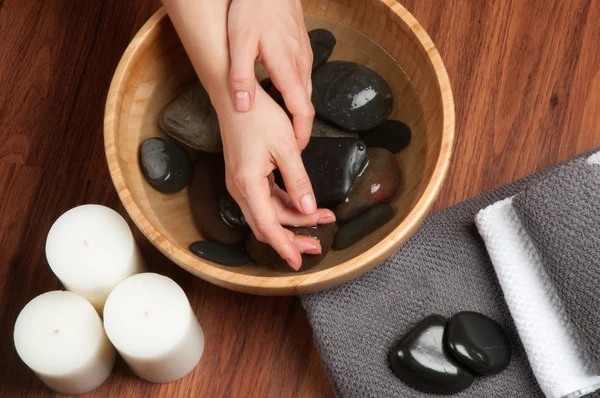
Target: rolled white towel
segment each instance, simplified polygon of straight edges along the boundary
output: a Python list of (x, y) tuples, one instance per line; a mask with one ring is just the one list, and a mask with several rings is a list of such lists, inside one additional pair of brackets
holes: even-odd
[(505, 298), (536, 378), (545, 396), (553, 398), (575, 398), (591, 393), (600, 387), (600, 376), (593, 370), (594, 366), (585, 358), (578, 336), (564, 310), (564, 306), (545, 272), (540, 258), (529, 236), (523, 226), (512, 204), (513, 198), (508, 198), (481, 210), (476, 217), (476, 224), (483, 239), (492, 262)]

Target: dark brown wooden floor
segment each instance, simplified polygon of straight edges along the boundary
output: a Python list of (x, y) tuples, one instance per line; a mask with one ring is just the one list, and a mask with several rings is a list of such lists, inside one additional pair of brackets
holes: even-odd
[[(18, 311), (34, 296), (61, 287), (47, 266), (44, 249), (46, 235), (53, 221), (67, 209), (86, 203), (101, 203), (124, 213), (110, 180), (103, 153), (102, 124), (105, 98), (114, 69), (129, 40), (160, 4), (159, 0), (0, 0), (0, 396), (52, 396), (19, 359), (13, 347), (12, 330)], [(403, 2), (429, 32), (441, 52), (453, 85), (457, 111), (457, 142), (450, 174), (435, 208), (440, 209), (543, 168), (600, 145), (600, 1), (586, 0), (427, 0), (407, 0)], [(186, 291), (206, 333), (207, 346), (201, 362), (191, 376), (170, 385), (157, 386), (136, 379), (121, 361), (108, 381), (89, 396), (148, 397), (184, 396), (199, 397), (328, 397), (333, 395), (312, 340), (305, 314), (296, 298), (264, 298), (233, 293), (213, 286), (183, 272), (159, 254), (134, 228), (137, 238), (154, 270), (172, 276)]]

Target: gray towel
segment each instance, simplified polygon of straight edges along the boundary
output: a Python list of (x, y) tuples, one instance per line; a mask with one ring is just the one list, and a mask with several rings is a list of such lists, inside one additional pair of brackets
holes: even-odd
[[(474, 225), (474, 216), (481, 209), (502, 199), (515, 195), (528, 187), (561, 170), (576, 167), (580, 159), (589, 157), (590, 153), (429, 216), (411, 239), (387, 260), (362, 277), (330, 290), (301, 297), (314, 333), (314, 339), (335, 392), (340, 397), (424, 397), (432, 396), (411, 389), (393, 375), (387, 361), (389, 351), (402, 335), (425, 316), (435, 313), (447, 316), (466, 310), (478, 311), (498, 321), (508, 332), (514, 349), (511, 364), (505, 371), (495, 376), (478, 377), (471, 387), (455, 397), (543, 397), (528, 363), (484, 245)], [(596, 270), (600, 270), (600, 263), (596, 262)]]
[(549, 279), (556, 288), (558, 294), (586, 352), (582, 353), (591, 362), (600, 360), (600, 161), (594, 165), (590, 164), (595, 158), (581, 159), (576, 167), (561, 168), (514, 198), (513, 205), (525, 229), (531, 238), (541, 258)]

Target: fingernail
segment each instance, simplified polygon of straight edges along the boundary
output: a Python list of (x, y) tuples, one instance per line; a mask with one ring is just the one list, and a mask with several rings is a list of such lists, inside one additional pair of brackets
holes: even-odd
[(238, 112), (247, 112), (250, 108), (250, 96), (248, 92), (244, 91), (239, 91), (235, 93), (235, 98), (234, 103), (235, 101), (235, 107)]
[(317, 224), (328, 224), (336, 221), (336, 219), (334, 215), (332, 214), (328, 214), (318, 219)]
[(303, 254), (313, 254), (311, 255), (319, 254), (323, 251), (320, 245), (317, 241), (312, 239), (308, 240), (302, 240), (298, 239), (294, 242), (297, 249)]
[(311, 214), (315, 212), (317, 208), (315, 199), (313, 195), (311, 194), (305, 194), (305, 195), (301, 197), (300, 202), (301, 207), (304, 213), (307, 214)]
[(295, 270), (298, 271), (301, 266), (301, 265), (299, 266), (295, 265), (291, 259), (286, 259), (287, 262), (290, 267)]
[(321, 254), (322, 251), (318, 248), (313, 248), (315, 249), (308, 250), (303, 253), (306, 254), (313, 255), (317, 255)]

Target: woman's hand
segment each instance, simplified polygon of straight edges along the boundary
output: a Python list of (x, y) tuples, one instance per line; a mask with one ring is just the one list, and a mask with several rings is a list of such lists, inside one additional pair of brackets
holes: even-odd
[[(312, 54), (306, 32), (299, 0), (162, 0), (195, 69), (218, 112), (226, 163), (228, 189), (241, 208), (258, 239), (271, 245), (295, 270), (301, 266), (301, 253), (316, 254), (322, 251), (319, 243), (311, 238), (296, 236), (280, 225), (311, 225), (335, 222), (335, 215), (328, 209), (317, 210), (313, 192), (300, 157), (300, 149), (304, 148), (309, 139), (314, 111), (310, 101)], [(263, 63), (275, 85), (282, 93), (288, 109), (294, 115), (293, 127), (284, 111), (255, 83), (254, 64), (257, 59)], [(277, 166), (281, 171), (288, 193), (284, 192), (272, 183), (272, 172)]]
[(230, 72), (230, 87), (236, 110), (240, 112), (247, 112), (255, 105), (257, 89), (254, 66), (256, 60), (264, 66), (276, 88), (281, 92), (287, 108), (293, 118), (293, 128), (298, 147), (301, 151), (309, 141), (314, 114), (314, 109), (311, 102), (311, 73), (313, 56), (305, 26), (300, 0), (232, 0), (229, 8), (227, 25), (231, 65)]
[[(297, 236), (280, 225), (309, 226), (334, 222), (335, 218), (333, 212), (327, 209), (317, 209), (316, 203), (310, 182), (303, 165), (290, 121), (283, 109), (271, 99), (265, 91), (259, 86), (256, 90), (254, 105), (250, 111), (242, 113), (231, 110), (217, 108), (222, 135), (227, 175), (227, 186), (230, 193), (239, 205), (256, 236), (260, 241), (270, 244), (291, 267), (297, 270), (302, 264), (301, 253), (316, 254), (321, 253), (321, 246), (316, 240), (303, 236)], [(273, 183), (272, 170), (279, 168), (286, 186), (287, 193)]]

